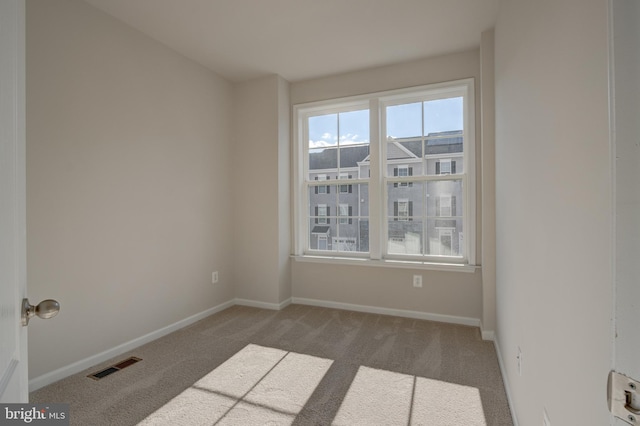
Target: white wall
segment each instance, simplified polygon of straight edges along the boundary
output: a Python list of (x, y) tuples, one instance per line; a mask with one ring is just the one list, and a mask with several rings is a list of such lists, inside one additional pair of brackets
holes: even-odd
[[(448, 272), (419, 269), (404, 269), (358, 266), (341, 266), (295, 261), (292, 265), (292, 285), (294, 298), (311, 299), (325, 301), (454, 316), (479, 320), (482, 318), (482, 275), (479, 269), (474, 273)], [(298, 82), (291, 84), (291, 105), (309, 102), (467, 78), (472, 77), (476, 79), (476, 164), (478, 189), (480, 184), (480, 83), (480, 54), (478, 49), (395, 65)], [(477, 190), (477, 260), (481, 259), (480, 244), (481, 204), (480, 190)], [(412, 288), (412, 277), (415, 273), (423, 275), (424, 287), (420, 289)]]
[[(27, 207), (29, 296), (33, 303), (46, 298), (57, 298), (63, 308), (53, 321), (32, 321), (29, 327), (30, 377), (36, 377), (109, 349), (234, 298), (231, 249), (235, 234), (231, 228), (231, 134), (232, 86), (219, 77), (79, 0), (28, 0), (27, 5)], [(211, 271), (220, 271), (220, 285), (211, 285)]]
[[(520, 425), (540, 425), (545, 406), (552, 425), (607, 425), (606, 380), (611, 358), (610, 322), (612, 301), (612, 206), (608, 106), (607, 2), (599, 0), (502, 1), (495, 32), (497, 273), (497, 336), (515, 409)], [(522, 376), (518, 376), (516, 354), (518, 346), (523, 352)]]
[[(640, 336), (638, 332), (638, 319), (637, 310), (640, 299), (640, 286), (638, 282), (640, 275), (640, 188), (640, 125), (640, 46), (640, 3), (636, 0), (613, 0), (613, 19), (614, 83), (615, 87), (613, 103), (615, 117), (616, 181), (616, 290), (615, 369), (624, 374), (637, 380), (640, 376)], [(619, 420), (620, 425), (626, 424)]]
[(262, 306), (274, 308), (291, 297), (289, 262), (290, 247), (289, 120), (289, 84), (279, 76), (273, 75), (234, 85), (234, 105), (233, 168), (228, 182), (233, 189), (234, 243), (234, 277), (237, 297), (246, 301), (258, 302)]

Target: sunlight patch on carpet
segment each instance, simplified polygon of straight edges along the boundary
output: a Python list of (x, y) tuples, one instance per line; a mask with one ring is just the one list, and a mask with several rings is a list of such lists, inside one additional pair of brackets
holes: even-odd
[(358, 371), (342, 403), (333, 423), (335, 425), (408, 424), (438, 426), (462, 425), (469, 426), (486, 426), (479, 390), (477, 388), (361, 366)]
[(326, 373), (333, 362), (327, 359), (250, 344), (145, 419), (138, 425), (195, 424), (262, 424), (266, 423), (291, 424)]

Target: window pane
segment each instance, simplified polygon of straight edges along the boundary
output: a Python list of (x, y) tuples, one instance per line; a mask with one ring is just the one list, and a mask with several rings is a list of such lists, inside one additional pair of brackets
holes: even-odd
[(369, 110), (359, 110), (339, 114), (339, 143), (340, 147), (339, 156), (340, 178), (346, 178), (355, 179), (359, 177), (366, 178), (370, 177), (360, 172), (359, 167), (369, 155)]
[(337, 234), (338, 238), (336, 251), (350, 251), (367, 252), (369, 249), (368, 243), (369, 239), (368, 216), (368, 184), (361, 184), (355, 185), (351, 184), (343, 186), (348, 186), (347, 191), (338, 193), (338, 219)]
[(387, 140), (391, 139), (406, 138), (420, 138), (422, 135), (422, 102), (413, 103), (390, 106), (386, 108), (386, 133)]
[(387, 172), (389, 176), (394, 176), (393, 167), (397, 167), (399, 164), (413, 168), (412, 169), (412, 175), (421, 175), (423, 162), (421, 157), (422, 153), (422, 142), (418, 140), (414, 141), (404, 142), (400, 140), (387, 141), (386, 150), (386, 158), (388, 162)]
[(341, 192), (338, 199), (339, 204), (346, 204), (350, 209), (351, 215), (355, 217), (369, 217), (369, 184), (350, 184), (347, 192)]
[(315, 184), (310, 186), (309, 197), (309, 250), (327, 250), (337, 252), (369, 252), (368, 189), (368, 184), (350, 184), (347, 192), (340, 193), (340, 185), (326, 185), (327, 193), (315, 194), (315, 188), (320, 186)]
[(326, 115), (322, 115), (309, 117), (308, 122), (308, 135), (309, 151), (330, 146), (336, 146), (338, 139), (338, 114), (328, 114)]
[(315, 149), (309, 152), (309, 168), (308, 177), (309, 181), (319, 180), (322, 177), (326, 179), (335, 179), (336, 175), (335, 171), (337, 166), (337, 161), (338, 155), (337, 148), (325, 148), (321, 149)]
[(404, 187), (401, 183), (389, 183), (387, 186), (387, 215), (390, 221), (412, 221), (422, 219), (424, 202), (424, 187), (425, 183), (422, 182), (408, 181)]
[[(309, 187), (309, 216), (316, 219), (318, 224), (330, 224), (336, 221), (330, 219), (337, 217), (337, 209), (336, 198), (337, 185), (314, 185)], [(319, 191), (320, 187), (325, 187), (326, 192), (322, 193)], [(318, 193), (316, 193), (316, 189), (318, 189)]]
[(432, 218), (427, 220), (427, 241), (428, 239), (426, 254), (436, 256), (464, 256), (463, 222), (461, 218)]
[(464, 202), (462, 180), (449, 180), (445, 181), (427, 182), (427, 217), (440, 217), (445, 218), (456, 217), (460, 218), (463, 216)]
[(369, 110), (356, 110), (358, 111), (345, 112), (339, 114), (339, 141), (342, 146), (353, 144), (369, 144)]
[(311, 218), (309, 225), (309, 250), (331, 250), (330, 243), (331, 245), (332, 230), (330, 225), (323, 224), (319, 224), (315, 222), (315, 218)]
[(418, 255), (422, 254), (422, 248), (423, 244), (422, 239), (423, 232), (422, 219), (411, 221), (400, 221), (388, 220), (388, 230), (387, 251), (391, 254), (407, 254)]
[(426, 136), (444, 132), (462, 132), (463, 128), (463, 97), (457, 97), (424, 102), (424, 127)]

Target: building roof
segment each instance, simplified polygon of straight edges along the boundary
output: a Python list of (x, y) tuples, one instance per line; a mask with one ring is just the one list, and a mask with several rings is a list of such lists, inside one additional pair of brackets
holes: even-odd
[(316, 234), (327, 234), (330, 229), (330, 226), (324, 225), (317, 225), (313, 227), (311, 233)]
[[(424, 155), (432, 155), (463, 152), (463, 138), (461, 130), (427, 134)], [(387, 147), (387, 159), (419, 159), (422, 155), (422, 140), (414, 138), (397, 138), (390, 141)], [(320, 150), (312, 150), (309, 155), (309, 170), (338, 169), (338, 147), (328, 147)], [(345, 145), (340, 147), (340, 168), (356, 168), (359, 162), (368, 161), (369, 149), (369, 144)]]
[[(328, 169), (336, 169), (338, 165), (338, 150), (335, 146), (329, 148), (325, 148), (320, 151), (310, 152), (309, 159), (309, 170)], [(366, 158), (369, 154), (369, 144), (365, 145), (348, 145), (340, 147), (340, 168), (353, 168), (357, 167), (359, 162)]]

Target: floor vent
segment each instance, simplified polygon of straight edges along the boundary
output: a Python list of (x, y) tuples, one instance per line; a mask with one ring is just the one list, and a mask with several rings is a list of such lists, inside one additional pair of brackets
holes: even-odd
[(99, 380), (105, 377), (123, 369), (143, 360), (136, 357), (131, 357), (107, 368), (87, 376), (88, 377), (95, 380)]

